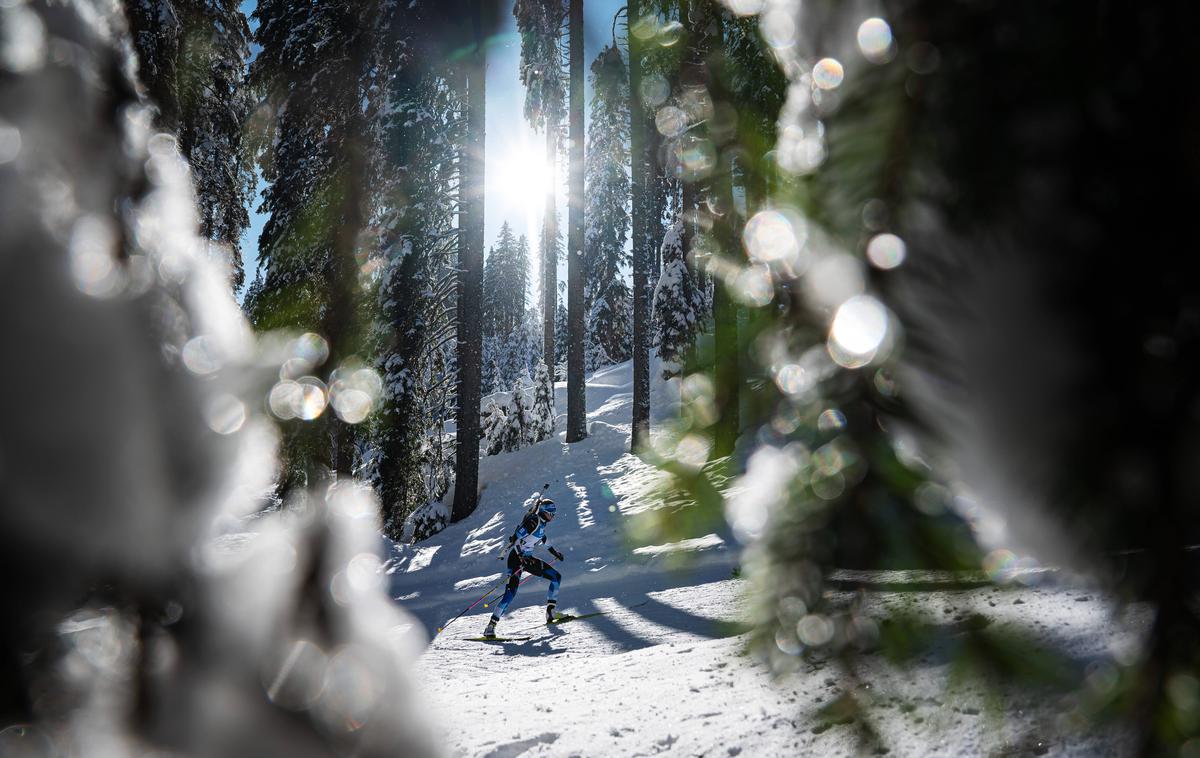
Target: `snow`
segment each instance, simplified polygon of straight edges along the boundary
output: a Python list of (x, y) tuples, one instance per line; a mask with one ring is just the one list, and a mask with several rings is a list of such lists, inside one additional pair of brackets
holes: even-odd
[[(642, 514), (666, 506), (653, 492), (661, 474), (628, 452), (632, 373), (627, 362), (598, 372), (588, 382), (589, 438), (567, 446), (561, 432), (543, 443), (481, 460), (481, 500), (475, 514), (418, 545), (391, 548), (411, 569), (390, 574), (390, 593), (432, 636), (415, 673), (448, 752), (462, 756), (734, 755), (859, 755), (859, 726), (825, 714), (850, 681), (839, 662), (817, 655), (801, 659), (796, 673), (779, 677), (747, 652), (750, 584), (735, 576), (741, 547), (728, 526), (665, 544), (642, 546), (628, 537)], [(876, 651), (858, 657), (856, 697), (871, 704), (870, 721), (894, 756), (1003, 754), (1110, 755), (1131, 748), (1112, 728), (1070, 732), (1070, 702), (1052, 694), (958, 677), (950, 653), (936, 648), (904, 669), (890, 664)], [(864, 612), (878, 622), (897, 611), (922, 612), (942, 623), (949, 634), (982, 616), (994, 628), (1022, 633), (1032, 646), (1063, 650), (1081, 666), (1100, 666), (1107, 657), (1128, 654), (1150, 621), (1141, 607), (1121, 609), (1097, 593), (1075, 590), (1066, 578), (1044, 571), (1010, 575), (1007, 586), (989, 584), (985, 575), (837, 571), (831, 578), (831, 598), (848, 602), (859, 585), (871, 588), (862, 598)], [(543, 624), (546, 582), (535, 577), (524, 584), (496, 632), (528, 640), (487, 643), (465, 639), (480, 635), (499, 592), (489, 596), (439, 634), (437, 630), (505, 577), (498, 556), (523, 512), (522, 503), (545, 482), (559, 507), (547, 540), (566, 554), (558, 611), (572, 615), (600, 614), (553, 627)], [(678, 401), (678, 380), (655, 380), (650, 396), (656, 429)], [(557, 384), (556, 407), (565, 408), (565, 383)]]

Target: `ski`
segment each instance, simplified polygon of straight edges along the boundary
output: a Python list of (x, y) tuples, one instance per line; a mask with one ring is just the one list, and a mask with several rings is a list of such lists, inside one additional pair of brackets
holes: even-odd
[[(609, 614), (607, 611), (598, 611), (590, 613), (578, 615), (564, 614), (556, 617), (554, 621), (546, 621), (534, 626), (527, 627), (517, 630), (518, 633), (522, 633), (535, 630), (544, 627), (554, 626), (565, 623)], [(649, 599), (640, 603), (628, 606), (626, 608), (635, 608), (649, 604)]]
[(487, 642), (502, 642), (525, 641), (531, 639), (531, 636), (509, 637), (498, 637), (471, 637), (463, 638), (464, 641)]
[(555, 625), (600, 615), (603, 615), (604, 612), (594, 612), (591, 613), (580, 615), (563, 614), (558, 616), (552, 621), (547, 621), (546, 625)]

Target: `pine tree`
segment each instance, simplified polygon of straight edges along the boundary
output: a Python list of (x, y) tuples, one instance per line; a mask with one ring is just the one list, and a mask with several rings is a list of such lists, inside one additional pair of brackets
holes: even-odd
[(210, 251), (228, 268), (232, 289), (241, 289), (245, 274), (238, 240), (249, 223), (247, 208), (254, 191), (254, 176), (243, 130), (253, 103), (244, 77), (250, 54), (248, 24), (236, 0), (124, 0), (138, 64), (138, 78), (157, 109), (155, 127), (177, 134), (179, 150), (189, 164), (199, 210), (200, 234), (211, 242)]
[[(261, 0), (253, 15), (260, 23), (254, 39), (262, 48), (250, 68), (250, 83), (266, 97), (262, 116), (268, 136), (258, 162), (269, 183), (261, 208), (270, 214), (259, 241), (260, 263), (258, 276), (246, 296), (246, 309), (259, 329), (286, 328), (317, 332), (327, 339), (330, 351), (322, 369), (328, 375), (362, 348), (362, 324), (358, 310), (360, 236), (373, 212), (370, 185), (380, 165), (379, 109), (403, 48), (393, 36), (395, 4), (383, 0), (326, 2), (315, 6), (300, 0)], [(313, 483), (331, 472), (349, 475), (355, 452), (354, 431), (334, 413), (326, 413), (323, 425), (293, 423), (285, 432), (285, 472), (280, 484), (282, 490), (304, 481)]]
[(526, 313), (525, 306), (528, 283), (528, 274), (529, 246), (526, 238), (522, 235), (512, 241), (503, 262), (498, 283), (500, 290), (499, 302), (501, 306), (497, 323), (498, 334), (523, 334)]
[(552, 437), (555, 432), (554, 385), (549, 370), (543, 361), (539, 360), (534, 381), (535, 395), (533, 404), (530, 434), (531, 441), (535, 443)]
[(653, 313), (658, 335), (658, 354), (663, 362), (663, 378), (670, 378), (681, 373), (684, 356), (694, 343), (696, 335), (702, 326), (703, 298), (697, 287), (694, 275), (684, 258), (682, 236), (682, 222), (676, 222), (664, 237), (661, 246), (661, 256), (663, 268), (654, 292), (653, 303)]
[(528, 244), (525, 236), (515, 237), (505, 221), (485, 266), (485, 282), (483, 314), (485, 329), (483, 353), (484, 365), (484, 390), (490, 392), (509, 385), (515, 380), (529, 373), (531, 338), (528, 327), (529, 314), (524, 306), (528, 280)]
[[(453, 185), (457, 175), (456, 139), (459, 101), (441, 73), (416, 71), (395, 79), (383, 119), (387, 145), (387, 180), (381, 202), (382, 249), (375, 334), (377, 362), (383, 381), (383, 397), (373, 442), (379, 452), (378, 474), (385, 532), (397, 539), (409, 514), (431, 500), (440, 500), (449, 487), (441, 429), (445, 420), (449, 378), (445, 366), (445, 342), (453, 326), (451, 302), (453, 279), (445, 274), (452, 265), (458, 235), (453, 227), (454, 206)], [(406, 202), (409, 197), (422, 197), (421, 203)]]
[(585, 370), (590, 373), (606, 366), (616, 363), (609, 355), (602, 340), (594, 338), (593, 335), (589, 334), (585, 346)]
[[(491, 246), (488, 250), (484, 263), (482, 289), (482, 298), (480, 306), (484, 339), (484, 358), (485, 368), (488, 357), (488, 338), (494, 336), (497, 332), (497, 319), (500, 308), (499, 297), (500, 288), (497, 281), (500, 267), (500, 258), (504, 251), (498, 254), (495, 246)], [(502, 235), (507, 231), (507, 222), (502, 228)]]
[(629, 162), (629, 124), (627, 71), (619, 49), (615, 45), (604, 48), (592, 64), (592, 115), (590, 120), (586, 170), (587, 190), (585, 253), (585, 286), (588, 310), (587, 340), (603, 345), (603, 352), (609, 361), (623, 361), (629, 356), (630, 324), (630, 290), (624, 279), (623, 269), (630, 262), (625, 248), (628, 237), (629, 217), (628, 208), (630, 184), (626, 168)]
[(566, 298), (560, 298), (556, 312), (555, 325), (556, 333), (561, 338), (556, 341), (555, 368), (555, 381), (565, 381), (567, 376), (567, 362), (568, 342), (567, 335), (569, 330), (567, 309), (564, 303)]
[(485, 337), (483, 346), (484, 364), (481, 379), (481, 387), (483, 392), (490, 394), (497, 392), (503, 385), (501, 381), (502, 372), (498, 360), (498, 356), (502, 348), (495, 337)]
[(505, 437), (509, 423), (506, 404), (496, 402), (494, 398), (489, 400), (482, 424), (482, 436), (485, 455), (495, 455), (505, 450)]
[(525, 298), (528, 285), (528, 242), (524, 236), (515, 237), (509, 224), (504, 221), (495, 244), (490, 250), (484, 269), (483, 316), (485, 335), (502, 337), (501, 344), (523, 326), (525, 319)]
[(504, 452), (514, 452), (525, 446), (530, 441), (532, 424), (532, 416), (520, 381), (515, 381), (513, 385), (505, 410), (506, 424), (501, 434), (501, 444)]

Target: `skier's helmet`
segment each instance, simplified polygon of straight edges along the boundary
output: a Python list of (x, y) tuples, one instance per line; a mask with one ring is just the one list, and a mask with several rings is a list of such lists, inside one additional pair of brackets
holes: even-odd
[(553, 519), (556, 514), (556, 506), (553, 501), (547, 498), (540, 501), (538, 515), (542, 520), (547, 522)]

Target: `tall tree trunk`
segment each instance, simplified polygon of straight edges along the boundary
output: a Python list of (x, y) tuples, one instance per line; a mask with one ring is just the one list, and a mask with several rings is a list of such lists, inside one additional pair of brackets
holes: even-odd
[(555, 318), (557, 306), (557, 216), (556, 203), (557, 181), (557, 124), (546, 124), (546, 162), (551, 176), (545, 200), (542, 253), (543, 323), (543, 359), (551, 373), (551, 380), (554, 381), (555, 353)]
[[(368, 180), (367, 139), (367, 120), (362, 111), (361, 94), (356, 94), (348, 99), (355, 110), (346, 120), (341, 144), (343, 168), (340, 178), (341, 202), (341, 224), (336, 232), (328, 279), (331, 292), (323, 329), (331, 347), (327, 367), (330, 373), (355, 352), (355, 325), (357, 270), (356, 250), (360, 233), (367, 223), (366, 184)], [(351, 476), (353, 463), (354, 433), (350, 425), (339, 419), (331, 406), (325, 410), (330, 465), (336, 479)], [(375, 41), (369, 35), (351, 50), (344, 85), (349, 92), (360, 93), (359, 78), (364, 72), (368, 45)]]
[(477, 506), (478, 488), (482, 345), (482, 285), (484, 256), (485, 106), (486, 53), (484, 45), (480, 2), (473, 5), (474, 50), (466, 61), (467, 115), (461, 175), (459, 220), (462, 245), (459, 256), (457, 316), (458, 392), (457, 424), (456, 481), (451, 521), (459, 521), (471, 514)]
[[(652, 174), (652, 156), (648, 151), (646, 120), (641, 93), (643, 58), (642, 43), (634, 33), (628, 35), (629, 63), (631, 186), (631, 213), (633, 288), (633, 394), (631, 451), (635, 452), (649, 442), (650, 409), (649, 334), (650, 325), (649, 276), (654, 245), (651, 237), (650, 200), (650, 178)], [(631, 29), (640, 19), (639, 0), (627, 0), (627, 24)]]
[(570, 79), (569, 102), (569, 205), (568, 228), (568, 324), (569, 332), (566, 442), (574, 442), (586, 438), (586, 396), (584, 380), (584, 270), (583, 265), (584, 227), (584, 81), (583, 0), (569, 0), (569, 61)]
[[(733, 453), (740, 425), (740, 378), (738, 334), (738, 308), (732, 299), (722, 275), (713, 275), (714, 353), (714, 388), (718, 417), (714, 430), (713, 456), (722, 457)], [(720, 43), (719, 21), (710, 0), (694, 0), (681, 6), (682, 20), (688, 35), (690, 49), (681, 84), (690, 87), (704, 87), (714, 101), (722, 99), (721, 82), (710, 72), (710, 58), (714, 46)], [(718, 160), (708, 180), (707, 193), (720, 212), (713, 215), (711, 233), (718, 249), (716, 255), (733, 256), (738, 242), (733, 225), (732, 168), (729, 158), (720, 154), (720, 145), (714, 145), (718, 150)], [(700, 189), (693, 180), (685, 180), (683, 190), (683, 213), (692, 213), (700, 197)], [(685, 251), (690, 252), (694, 233), (685, 222)], [(699, 138), (708, 138), (707, 130), (697, 132)]]
[[(364, 139), (366, 125), (360, 114), (349, 120), (343, 144), (345, 165), (342, 180), (342, 222), (336, 236), (329, 277), (331, 294), (323, 331), (329, 340), (330, 352), (327, 368), (331, 372), (354, 353), (355, 287), (357, 279), (356, 249), (359, 235), (366, 222), (364, 183), (367, 175)], [(331, 406), (325, 412), (331, 467), (337, 479), (350, 476), (353, 463), (353, 429), (339, 418)]]

